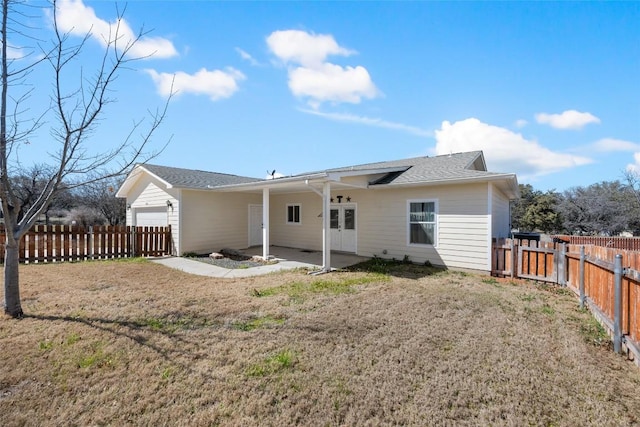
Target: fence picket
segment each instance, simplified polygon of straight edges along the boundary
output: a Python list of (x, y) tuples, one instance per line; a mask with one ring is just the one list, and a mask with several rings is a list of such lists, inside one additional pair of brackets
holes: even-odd
[[(94, 226), (87, 229), (79, 226), (49, 226), (37, 225), (24, 235), (19, 244), (19, 256), (20, 262), (27, 263), (71, 261), (78, 261), (96, 259), (107, 259), (140, 256), (163, 256), (171, 253), (171, 227)], [(0, 263), (4, 262), (5, 242), (5, 234), (4, 227), (0, 226)]]
[[(492, 254), (499, 259), (492, 260), (492, 265), (496, 267), (492, 274), (553, 282), (557, 284), (565, 283), (579, 297), (583, 295), (582, 303), (587, 303), (594, 314), (611, 333), (618, 324), (620, 328), (621, 342), (625, 343), (628, 353), (634, 355), (636, 363), (640, 364), (640, 244), (636, 245), (637, 250), (616, 249), (611, 242), (612, 238), (593, 239), (589, 242), (584, 238), (574, 239), (567, 245), (547, 242), (541, 244), (513, 239), (500, 239), (494, 241)], [(615, 281), (616, 276), (614, 263), (616, 256), (620, 256), (622, 264), (621, 294), (616, 305)], [(507, 262), (514, 257), (508, 247), (517, 248), (517, 265)], [(623, 239), (624, 244), (631, 246), (640, 243), (640, 239)], [(610, 247), (596, 246), (593, 242), (602, 242), (606, 240)]]

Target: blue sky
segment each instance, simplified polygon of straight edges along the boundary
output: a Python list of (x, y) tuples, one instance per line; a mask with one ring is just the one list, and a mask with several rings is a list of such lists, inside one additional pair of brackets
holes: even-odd
[[(157, 148), (171, 137), (171, 142), (152, 163), (265, 178), (268, 169), (287, 175), (333, 167), (418, 156), (483, 149), (490, 171), (517, 173), (519, 183), (529, 183), (539, 190), (567, 188), (620, 179), (628, 167), (640, 171), (640, 2), (224, 2), (202, 1), (130, 1), (126, 6), (125, 23), (128, 28), (151, 30), (138, 46), (140, 55), (154, 54), (120, 75), (113, 96), (118, 101), (108, 106), (100, 128), (93, 136), (92, 143), (104, 147), (126, 134), (133, 121), (162, 105), (174, 75), (174, 92), (167, 118), (153, 140)], [(103, 48), (99, 36), (117, 16), (115, 2), (66, 0), (59, 3), (60, 24), (74, 38), (91, 30), (95, 36), (87, 43), (85, 60), (97, 59)], [(22, 161), (37, 160), (50, 150), (44, 135), (22, 151)], [(49, 37), (47, 13), (33, 14), (32, 24), (44, 28), (41, 37)], [(45, 92), (33, 94), (32, 103), (44, 100)], [(51, 90), (45, 80), (37, 90)], [(44, 71), (36, 78), (47, 79)]]

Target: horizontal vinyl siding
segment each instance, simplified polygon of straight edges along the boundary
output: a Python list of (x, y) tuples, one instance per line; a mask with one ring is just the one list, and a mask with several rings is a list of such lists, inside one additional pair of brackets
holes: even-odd
[(510, 214), (509, 201), (507, 197), (495, 187), (493, 188), (492, 207), (492, 237), (497, 238), (505, 238), (509, 236), (510, 232)]
[[(270, 243), (277, 246), (291, 247), (296, 248), (318, 250), (322, 250), (322, 217), (318, 215), (322, 214), (322, 198), (314, 192), (306, 192), (304, 193), (272, 194), (270, 198)], [(287, 205), (300, 204), (301, 220), (300, 224), (291, 224), (287, 223), (286, 213)]]
[(227, 247), (237, 249), (247, 248), (248, 243), (248, 236), (249, 204), (262, 204), (262, 195), (243, 193), (218, 193), (202, 191), (183, 190), (182, 197), (183, 202), (182, 219), (182, 240), (181, 252), (209, 253)]
[[(158, 210), (166, 210), (167, 214), (167, 222), (172, 228), (172, 240), (174, 251), (176, 251), (179, 243), (179, 211), (180, 207), (179, 190), (173, 189), (166, 189), (164, 184), (145, 173), (140, 175), (138, 180), (129, 192), (127, 196), (127, 205), (132, 207), (127, 209), (126, 220), (126, 225), (136, 225), (134, 216), (137, 209), (143, 209), (158, 208)], [(171, 202), (172, 208), (167, 207), (167, 201)]]
[[(486, 270), (488, 252), (487, 245), (489, 229), (488, 223), (487, 184), (476, 185), (458, 185), (404, 189), (394, 189), (342, 192), (346, 195), (351, 195), (353, 201), (358, 203), (358, 254), (365, 256), (376, 256), (401, 259), (406, 255), (414, 262), (422, 263), (428, 260), (434, 264), (450, 267)], [(437, 245), (433, 247), (427, 246), (407, 245), (407, 200), (436, 199), (438, 203)]]

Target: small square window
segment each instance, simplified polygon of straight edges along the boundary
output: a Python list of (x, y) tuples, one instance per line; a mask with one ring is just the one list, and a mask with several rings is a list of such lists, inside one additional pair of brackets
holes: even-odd
[(302, 223), (301, 222), (301, 214), (300, 216), (301, 209), (301, 205), (297, 204), (289, 204), (291, 205), (287, 205), (287, 223), (296, 224)]

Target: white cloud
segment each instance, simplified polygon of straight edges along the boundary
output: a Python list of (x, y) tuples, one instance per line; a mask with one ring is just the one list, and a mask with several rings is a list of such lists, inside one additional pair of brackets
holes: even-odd
[(518, 119), (517, 121), (516, 119), (515, 125), (517, 128), (521, 128), (525, 127), (528, 123), (528, 121), (524, 119)]
[(298, 30), (275, 31), (267, 37), (267, 44), (272, 53), (287, 65), (289, 78), (288, 83), (291, 92), (298, 97), (307, 98), (310, 106), (317, 109), (323, 102), (346, 103), (359, 104), (363, 98), (371, 99), (380, 95), (366, 68), (359, 66), (341, 66), (326, 61), (328, 56), (333, 55), (350, 56), (356, 52), (340, 46), (331, 35), (318, 35)]
[(374, 98), (378, 92), (367, 71), (364, 67), (343, 67), (329, 63), (325, 63), (316, 68), (297, 67), (289, 71), (289, 87), (294, 95), (302, 97), (309, 97), (317, 103), (328, 101), (337, 102), (359, 103), (362, 98)]
[(611, 138), (604, 138), (595, 142), (591, 147), (594, 150), (602, 152), (609, 152), (620, 151), (625, 152), (640, 151), (640, 144), (628, 141)]
[(258, 66), (260, 65), (258, 61), (254, 59), (251, 55), (242, 49), (237, 47), (235, 49), (242, 59), (249, 62), (252, 66)]
[[(118, 35), (118, 45), (123, 47), (131, 43), (137, 36), (126, 21), (122, 19), (112, 22), (108, 22), (96, 16), (94, 9), (84, 5), (83, 0), (58, 0), (57, 5), (57, 24), (61, 31), (80, 36), (90, 33), (92, 37), (102, 45), (106, 46), (108, 40), (112, 40)], [(152, 37), (142, 36), (134, 45), (130, 51), (130, 56), (144, 58), (148, 57), (159, 58), (167, 58), (176, 56), (177, 52), (171, 41), (161, 37)]]
[(204, 67), (194, 74), (190, 74), (180, 71), (173, 74), (169, 73), (159, 73), (154, 70), (149, 69), (145, 70), (153, 79), (160, 94), (167, 97), (171, 92), (173, 83), (173, 91), (178, 95), (186, 93), (207, 95), (214, 101), (224, 98), (229, 98), (239, 89), (238, 82), (245, 79), (244, 74), (230, 67), (225, 71), (218, 70), (208, 71)]
[(424, 137), (429, 137), (433, 136), (433, 132), (428, 130), (417, 127), (395, 122), (392, 122), (377, 118), (371, 118), (349, 114), (333, 113), (326, 113), (315, 110), (299, 109), (304, 113), (316, 115), (330, 120), (355, 123), (376, 127), (402, 131), (411, 134)]
[(318, 35), (298, 30), (285, 30), (272, 32), (267, 38), (267, 45), (274, 54), (285, 63), (293, 62), (303, 66), (312, 68), (320, 66), (326, 59), (330, 55), (336, 55), (349, 56), (355, 52), (338, 45), (332, 35)]
[(627, 165), (626, 170), (635, 174), (636, 174), (640, 175), (640, 152), (635, 152), (633, 158), (634, 156), (634, 161), (635, 163)]
[(558, 114), (539, 113), (535, 115), (536, 121), (542, 124), (547, 124), (557, 129), (570, 129), (575, 130), (580, 129), (586, 125), (592, 123), (600, 123), (600, 119), (588, 112), (581, 112), (574, 110), (568, 110)]
[(435, 131), (437, 154), (448, 154), (454, 152), (463, 152), (477, 150), (483, 150), (491, 171), (506, 172), (516, 172), (524, 178), (528, 178), (552, 173), (590, 163), (591, 159), (585, 157), (551, 151), (534, 140), (528, 140), (520, 134), (504, 128), (487, 124), (475, 118), (471, 118), (452, 123), (444, 121), (440, 130)]

